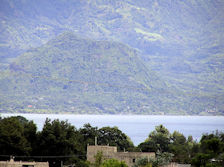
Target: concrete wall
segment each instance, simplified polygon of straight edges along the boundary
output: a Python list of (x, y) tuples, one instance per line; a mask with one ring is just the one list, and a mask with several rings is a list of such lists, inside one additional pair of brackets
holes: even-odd
[(109, 159), (113, 158), (118, 160), (121, 161), (125, 161), (126, 164), (130, 167), (134, 164), (137, 159), (141, 157), (145, 157), (149, 159), (150, 158), (155, 158), (155, 153), (150, 152), (146, 153), (140, 152), (117, 152), (117, 147), (109, 146), (87, 146), (87, 160), (94, 164), (95, 160), (95, 156), (100, 150), (103, 154), (103, 158), (105, 159)]
[(163, 167), (191, 167), (191, 165), (189, 164), (182, 164), (174, 163), (170, 163), (170, 164), (162, 166)]
[(117, 153), (117, 147), (107, 146), (87, 146), (87, 160), (91, 162), (94, 162), (95, 160), (95, 156), (98, 152), (102, 152), (104, 156), (105, 157), (109, 157), (114, 155), (114, 153)]
[(33, 162), (17, 161), (11, 160), (9, 161), (0, 161), (0, 167), (25, 167), (23, 166), (30, 167), (49, 167), (49, 163), (47, 162)]

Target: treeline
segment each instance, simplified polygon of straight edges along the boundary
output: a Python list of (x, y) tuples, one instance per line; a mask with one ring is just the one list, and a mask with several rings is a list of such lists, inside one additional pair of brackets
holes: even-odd
[(205, 166), (224, 166), (224, 134), (218, 132), (210, 134), (204, 134), (199, 142), (194, 141), (190, 135), (187, 139), (183, 134), (176, 131), (171, 134), (163, 125), (156, 126), (154, 131), (152, 131), (144, 142), (135, 147), (126, 134), (125, 134), (116, 127), (105, 127), (101, 128), (93, 127), (89, 124), (85, 124), (82, 128), (77, 129), (66, 121), (54, 120), (46, 119), (45, 123), (41, 131), (37, 131), (37, 126), (31, 121), (29, 121), (23, 117), (19, 116), (16, 117), (0, 118), (0, 160), (9, 160), (9, 156), (11, 155), (15, 156), (15, 160), (38, 161), (48, 161), (51, 167), (56, 166), (61, 166), (61, 163), (69, 165), (74, 164), (80, 167), (87, 167), (90, 165), (86, 160), (86, 149), (87, 145), (95, 145), (95, 137), (97, 137), (97, 141), (99, 145), (106, 145), (117, 146), (119, 151), (132, 151), (155, 152), (158, 158), (162, 155), (172, 156), (171, 161), (182, 163), (189, 163), (196, 167)]

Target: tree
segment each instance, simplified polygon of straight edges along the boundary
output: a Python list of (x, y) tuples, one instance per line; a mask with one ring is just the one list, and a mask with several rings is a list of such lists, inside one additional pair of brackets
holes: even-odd
[(170, 134), (168, 130), (162, 125), (158, 125), (160, 126), (156, 126), (154, 131), (150, 133), (148, 138), (147, 138), (145, 142), (141, 143), (138, 147), (143, 151), (148, 152), (152, 151), (155, 152), (159, 151), (164, 152), (168, 152), (169, 148), (170, 140)]
[[(80, 156), (82, 157), (75, 156), (82, 154), (81, 149), (80, 151), (81, 145), (80, 141), (78, 143), (79, 134), (75, 128), (75, 127), (66, 121), (61, 121), (57, 120), (51, 121), (50, 119), (46, 119), (43, 129), (39, 134), (39, 140), (38, 138), (39, 145), (38, 149), (36, 152), (36, 154), (44, 156), (55, 156), (55, 160), (54, 158), (48, 159), (50, 166), (60, 166), (61, 162), (62, 161), (66, 163), (79, 163), (80, 160), (84, 158), (84, 157)], [(62, 156), (66, 156), (63, 158), (59, 158)]]
[(169, 164), (172, 160), (173, 156), (173, 154), (172, 153), (164, 152), (163, 153), (158, 151), (156, 155), (156, 158), (154, 164), (153, 162), (153, 167), (156, 166), (161, 166)]
[[(27, 129), (28, 128), (24, 128), (24, 124), (19, 119), (23, 117), (8, 117), (10, 118), (5, 118), (0, 120), (0, 146), (1, 154), (6, 155), (30, 155), (30, 154), (32, 150), (30, 142), (28, 140), (30, 139), (26, 137), (30, 134), (26, 131)], [(25, 119), (26, 118), (22, 119), (25, 120)]]
[(219, 167), (223, 166), (223, 161), (224, 143), (222, 139), (222, 133), (220, 133), (217, 131), (216, 133), (208, 134), (204, 134), (202, 137), (198, 146), (199, 146), (198, 152), (196, 153), (192, 159), (192, 164), (196, 166), (214, 166)]
[(208, 163), (210, 158), (212, 158), (208, 155), (210, 154), (198, 153), (196, 155), (192, 160), (192, 164), (198, 167), (202, 167), (201, 166), (205, 167), (207, 163)]
[(104, 127), (100, 129), (99, 130), (99, 134), (98, 143), (102, 145), (106, 145), (108, 144), (112, 146), (117, 146), (118, 150), (128, 150), (134, 148), (134, 146), (130, 139), (128, 138), (126, 134), (125, 134), (116, 127), (110, 128), (112, 127)]
[(37, 128), (33, 121), (29, 121), (25, 122), (23, 126), (24, 126), (24, 135), (28, 142), (29, 142), (32, 149), (30, 154), (33, 155), (35, 154), (36, 147), (38, 147), (37, 138)]
[(201, 146), (202, 152), (209, 154), (214, 157), (218, 156), (223, 150), (224, 146), (223, 144), (224, 144), (220, 139), (218, 135), (212, 134), (208, 134), (210, 135), (203, 135), (200, 142), (201, 142)]
[(139, 150), (141, 150), (143, 152), (156, 152), (157, 150), (157, 144), (155, 143), (156, 142), (148, 139), (146, 139), (146, 141), (142, 143), (141, 142), (138, 146)]
[(93, 127), (88, 123), (89, 124), (85, 124), (82, 129), (81, 127), (79, 130), (79, 132), (81, 136), (81, 139), (80, 137), (82, 144), (83, 142), (83, 146), (85, 147), (86, 150), (86, 146), (87, 144), (92, 145), (96, 144), (95, 143), (95, 137), (98, 137), (99, 136), (99, 132), (97, 127)]
[(186, 139), (184, 135), (176, 131), (175, 130), (171, 136), (171, 143), (169, 145), (169, 151), (173, 153), (174, 155), (173, 159), (175, 162), (184, 163), (189, 163), (190, 161), (189, 156), (190, 158), (190, 147), (189, 149), (190, 145), (189, 147), (188, 142)]

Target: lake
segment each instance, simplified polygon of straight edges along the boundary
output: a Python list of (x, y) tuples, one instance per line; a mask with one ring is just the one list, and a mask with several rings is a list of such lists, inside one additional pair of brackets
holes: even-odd
[(44, 124), (45, 119), (48, 118), (52, 119), (66, 120), (77, 128), (82, 127), (85, 123), (89, 123), (93, 126), (96, 126), (100, 128), (106, 126), (112, 126), (110, 127), (117, 126), (123, 132), (130, 137), (134, 144), (137, 145), (145, 140), (148, 136), (148, 134), (154, 130), (156, 126), (161, 124), (165, 126), (171, 133), (176, 130), (183, 134), (187, 137), (187, 136), (192, 135), (194, 140), (199, 141), (203, 133), (209, 133), (213, 132), (217, 130), (224, 132), (224, 116), (169, 116), (135, 115), (86, 115), (52, 114), (1, 114), (2, 117), (21, 115), (29, 120), (33, 120), (37, 124), (38, 130), (41, 130)]

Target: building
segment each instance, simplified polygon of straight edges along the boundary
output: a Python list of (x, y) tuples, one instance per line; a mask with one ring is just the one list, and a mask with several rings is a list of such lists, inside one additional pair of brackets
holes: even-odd
[(49, 163), (47, 162), (33, 162), (19, 161), (15, 161), (12, 159), (9, 161), (0, 161), (0, 167), (49, 167)]
[(153, 152), (119, 152), (117, 151), (117, 147), (113, 146), (101, 146), (96, 145), (92, 146), (87, 146), (87, 160), (92, 163), (96, 162), (95, 161), (95, 156), (98, 152), (102, 152), (103, 154), (103, 158), (106, 159), (112, 159), (110, 158), (116, 159), (120, 161), (124, 161), (129, 167), (132, 167), (133, 165), (136, 161), (136, 159), (143, 157), (145, 157), (149, 159), (151, 158), (155, 158), (155, 153)]

